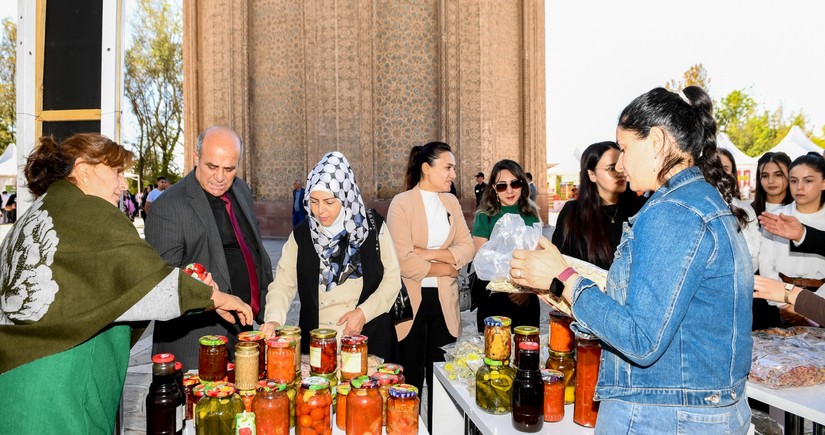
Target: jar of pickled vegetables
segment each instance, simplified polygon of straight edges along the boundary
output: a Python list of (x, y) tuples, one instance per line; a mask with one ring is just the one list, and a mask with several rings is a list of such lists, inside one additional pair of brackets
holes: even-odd
[(193, 420), (193, 412), (194, 406), (197, 401), (194, 395), (194, 388), (199, 385), (199, 378), (197, 373), (193, 372), (186, 372), (183, 379), (185, 408), (185, 420)]
[(248, 390), (237, 390), (237, 393), (244, 403), (244, 407), (247, 412), (252, 412), (252, 405), (254, 398), (256, 395), (256, 389), (250, 389)]
[(573, 422), (586, 427), (595, 427), (598, 412), (599, 402), (593, 401), (599, 372), (601, 349), (600, 342), (596, 336), (579, 332), (576, 337), (577, 341), (576, 388)]
[(351, 386), (349, 382), (343, 382), (335, 388), (336, 392), (336, 403), (335, 407), (336, 425), (339, 430), (346, 431), (346, 410), (348, 395), (351, 389)]
[(293, 338), (296, 342), (295, 363), (296, 378), (301, 378), (301, 359), (302, 347), (301, 328), (297, 326), (287, 325), (283, 325), (276, 328), (275, 332), (276, 336)]
[(227, 372), (228, 356), (227, 345), (228, 339), (224, 336), (208, 335), (200, 338), (199, 341), (200, 346), (199, 351), (199, 364), (198, 368), (200, 381), (215, 382), (224, 381), (227, 377)]
[[(539, 328), (532, 326), (518, 326), (513, 329), (513, 349), (517, 349), (520, 342), (532, 342), (539, 343)], [(518, 367), (519, 355), (518, 350), (514, 354), (514, 367)]]
[(347, 397), (346, 414), (346, 433), (351, 434), (380, 434), (382, 431), (382, 415), (383, 401), (379, 389), (379, 385), (377, 381), (366, 376), (360, 376), (350, 381), (351, 389)]
[(543, 369), (541, 372), (543, 383), (544, 383), (543, 414), (545, 422), (557, 422), (562, 420), (564, 416), (564, 375), (560, 372), (555, 370)]
[(389, 391), (389, 398), (387, 406), (387, 420), (386, 431), (387, 435), (418, 435), (419, 410), (420, 400), (418, 396), (418, 389), (414, 386), (407, 384), (399, 384), (391, 387)]
[(312, 373), (309, 375), (313, 376), (320, 377), (326, 380), (329, 384), (330, 391), (332, 396), (333, 401), (332, 403), (334, 409), (336, 402), (337, 391), (336, 388), (338, 384), (338, 377), (337, 373), (321, 374)]
[(387, 403), (389, 395), (389, 391), (390, 387), (401, 383), (400, 378), (396, 375), (388, 373), (373, 373), (370, 378), (378, 382), (380, 394), (382, 398), (382, 402), (383, 406), (382, 411), (382, 424), (386, 426), (387, 410)]
[(367, 337), (362, 335), (348, 335), (341, 338), (341, 377), (343, 381), (348, 381), (357, 377), (367, 375), (368, 365)]
[(203, 390), (204, 396), (197, 404), (195, 408), (195, 429), (197, 435), (235, 435), (235, 415), (244, 412), (244, 406), (242, 400), (235, 392), (235, 387), (231, 383), (220, 382), (207, 385)]
[(550, 350), (548, 358), (545, 365), (546, 369), (561, 371), (564, 376), (565, 392), (564, 396), (565, 404), (573, 404), (575, 399), (576, 365), (574, 357), (574, 352), (559, 352)]
[(510, 367), (508, 362), (484, 358), (484, 366), (480, 367), (476, 374), (476, 403), (479, 408), (486, 412), (493, 414), (506, 414), (511, 412), (511, 395), (515, 371)]
[(570, 316), (557, 310), (551, 309), (549, 317), (550, 321), (549, 330), (549, 346), (551, 350), (559, 352), (570, 352), (574, 350), (575, 338), (570, 326), (573, 320)]
[(383, 363), (378, 366), (376, 372), (381, 373), (385, 373), (394, 374), (398, 376), (399, 380), (399, 384), (405, 384), (404, 369), (400, 364), (390, 363)]
[(505, 360), (509, 361), (511, 353), (511, 321), (508, 317), (498, 316), (491, 316), (484, 319), (485, 327), (485, 355), (488, 359), (501, 361)]
[(336, 342), (337, 330), (323, 328), (310, 331), (311, 338), (309, 352), (310, 366), (311, 372), (316, 373), (326, 374), (335, 372), (337, 368), (337, 340)]
[(312, 376), (303, 380), (296, 399), (296, 435), (330, 434), (332, 429), (331, 422), (331, 411), (332, 399), (328, 382), (324, 379), (316, 376)]
[(254, 391), (257, 385), (259, 374), (258, 366), (259, 360), (259, 347), (257, 343), (253, 342), (238, 342), (235, 348), (235, 385), (238, 390), (250, 390)]
[(286, 384), (286, 394), (289, 400), (289, 423), (290, 427), (296, 427), (296, 418), (297, 398), (298, 388), (300, 384), (300, 380), (296, 380), (289, 384)]
[(245, 331), (238, 334), (238, 338), (239, 342), (253, 342), (258, 344), (258, 354), (259, 360), (258, 364), (259, 370), (259, 379), (262, 379), (266, 377), (266, 356), (267, 348), (264, 334), (260, 331)]
[(294, 369), (294, 359), (297, 344), (293, 338), (289, 337), (277, 337), (267, 341), (267, 378), (282, 383), (288, 384), (294, 381), (296, 376)]
[(263, 380), (258, 383), (258, 389), (252, 404), (252, 411), (256, 415), (257, 431), (257, 435), (288, 435), (290, 427), (289, 422), (289, 413), (290, 401), (286, 393), (286, 384), (280, 383), (270, 380)]

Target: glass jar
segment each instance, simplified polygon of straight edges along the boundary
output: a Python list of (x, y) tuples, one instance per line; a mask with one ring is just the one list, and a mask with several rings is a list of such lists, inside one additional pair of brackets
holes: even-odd
[(286, 384), (286, 394), (289, 399), (289, 423), (290, 427), (295, 427), (296, 423), (296, 411), (297, 403), (296, 405), (298, 389), (300, 382), (297, 380), (289, 384)]
[(367, 376), (368, 364), (367, 337), (362, 335), (349, 335), (341, 338), (341, 380), (348, 381), (360, 376)]
[(204, 396), (204, 392), (205, 384), (198, 384), (192, 388), (192, 418), (190, 419), (194, 419), (195, 408), (197, 404)]
[(302, 381), (296, 400), (296, 435), (309, 435), (331, 433), (332, 428), (331, 423), (331, 409), (332, 399), (328, 383), (325, 379), (318, 377), (308, 377)]
[(564, 416), (564, 375), (560, 372), (555, 370), (543, 369), (541, 373), (544, 385), (543, 412), (545, 422), (557, 422), (562, 420)]
[(391, 386), (400, 384), (400, 380), (398, 376), (390, 373), (374, 373), (369, 377), (377, 382), (378, 382), (380, 394), (382, 398), (382, 425), (386, 425), (387, 413), (387, 403), (389, 395), (389, 390)]
[(193, 372), (186, 372), (183, 379), (185, 407), (185, 420), (193, 420), (193, 412), (194, 406), (197, 401), (194, 395), (194, 390), (197, 385), (199, 385), (199, 378), (197, 373)]
[(252, 412), (252, 405), (254, 398), (256, 395), (256, 389), (250, 389), (248, 390), (238, 390), (237, 393), (244, 403), (244, 407), (247, 412)]
[(383, 401), (379, 389), (379, 385), (377, 381), (366, 376), (360, 376), (350, 381), (351, 386), (351, 390), (348, 395), (346, 409), (346, 433), (351, 434), (382, 434), (382, 417)]
[(227, 371), (228, 357), (227, 344), (228, 340), (225, 336), (207, 335), (199, 339), (200, 344), (198, 365), (199, 377), (201, 381), (212, 382), (224, 381), (227, 377)]
[(520, 363), (513, 383), (512, 394), (512, 416), (511, 421), (514, 428), (520, 432), (537, 432), (542, 429), (544, 422), (542, 417), (543, 409), (544, 387), (539, 367), (539, 344), (534, 342), (522, 342), (516, 351), (520, 353), (519, 359)]
[(301, 343), (301, 328), (296, 326), (287, 325), (283, 325), (276, 328), (276, 336), (293, 338), (296, 342), (295, 361), (295, 368), (296, 378), (301, 378), (301, 354), (302, 350)]
[(235, 350), (235, 385), (238, 390), (254, 390), (256, 388), (259, 376), (259, 371), (258, 367), (259, 359), (259, 345), (255, 342), (244, 342), (242, 341), (237, 343)]
[(267, 341), (267, 378), (280, 383), (290, 384), (295, 380), (296, 376), (294, 369), (294, 356), (296, 352), (296, 343), (294, 339), (290, 337), (277, 337)]
[(323, 328), (310, 331), (311, 338), (309, 351), (310, 369), (311, 373), (316, 373), (327, 374), (335, 372), (337, 368), (337, 340), (336, 342), (337, 331), (331, 329)]
[(312, 373), (309, 375), (313, 376), (320, 377), (326, 380), (329, 384), (330, 392), (333, 400), (332, 405), (334, 410), (336, 404), (337, 392), (336, 388), (338, 384), (338, 378), (337, 373), (321, 374)]
[[(539, 328), (532, 326), (518, 326), (513, 329), (513, 348), (517, 350), (520, 342), (532, 342), (539, 343)], [(514, 367), (518, 367), (519, 357), (519, 352), (516, 351), (514, 355)]]
[(545, 368), (562, 372), (564, 376), (565, 390), (565, 404), (570, 404), (574, 403), (575, 396), (576, 368), (576, 364), (573, 352), (559, 352), (550, 350), (548, 360), (546, 361)]
[(260, 331), (245, 331), (238, 334), (238, 338), (239, 342), (253, 342), (258, 344), (259, 358), (258, 366), (259, 368), (259, 379), (262, 379), (266, 377), (266, 359), (267, 347), (264, 334)]
[(577, 332), (576, 390), (573, 422), (586, 427), (594, 427), (597, 419), (599, 403), (593, 400), (598, 377), (601, 352), (601, 346), (597, 336)]
[(418, 396), (418, 389), (414, 386), (407, 384), (393, 385), (389, 391), (389, 400), (387, 406), (387, 418), (386, 431), (387, 435), (414, 435), (418, 434), (418, 428), (420, 400)]
[(234, 384), (235, 382), (235, 363), (229, 362), (231, 363), (227, 363), (227, 376), (225, 381)]
[(573, 320), (570, 316), (559, 311), (551, 309), (549, 317), (550, 321), (549, 332), (549, 346), (551, 350), (559, 352), (572, 352), (575, 341), (575, 337), (570, 326)]
[(484, 319), (485, 327), (485, 355), (488, 359), (501, 361), (505, 360), (509, 361), (511, 353), (511, 328), (510, 330), (511, 321), (508, 317), (498, 316), (491, 316)]
[(235, 435), (235, 415), (244, 412), (244, 405), (231, 383), (220, 382), (207, 385), (204, 390), (204, 396), (197, 404), (195, 410), (195, 429), (197, 435)]
[(509, 362), (503, 361), (493, 360), (489, 358), (484, 358), (484, 366), (480, 367), (476, 374), (476, 393), (475, 398), (477, 406), (484, 411), (493, 414), (506, 414), (511, 412), (511, 396), (513, 381), (515, 374), (514, 370), (509, 366)]
[(381, 373), (385, 373), (394, 374), (398, 376), (399, 380), (399, 384), (405, 384), (404, 369), (400, 364), (390, 363), (385, 363), (378, 366), (376, 372)]
[(336, 403), (335, 407), (336, 423), (337, 428), (342, 431), (346, 431), (346, 410), (348, 395), (351, 389), (350, 382), (343, 382), (335, 388), (336, 392)]
[(257, 423), (257, 435), (289, 435), (290, 428), (289, 421), (289, 416), (290, 400), (286, 393), (286, 384), (280, 383), (270, 380), (263, 380), (258, 383), (258, 389), (252, 404), (252, 411), (256, 415)]

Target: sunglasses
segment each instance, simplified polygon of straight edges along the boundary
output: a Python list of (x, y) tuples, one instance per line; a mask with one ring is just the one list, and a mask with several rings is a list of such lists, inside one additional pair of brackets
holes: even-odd
[[(522, 188), (523, 184), (522, 180), (518, 179), (510, 180), (509, 186), (514, 190)], [(500, 193), (505, 192), (508, 186), (506, 182), (499, 182), (494, 185), (495, 190)]]

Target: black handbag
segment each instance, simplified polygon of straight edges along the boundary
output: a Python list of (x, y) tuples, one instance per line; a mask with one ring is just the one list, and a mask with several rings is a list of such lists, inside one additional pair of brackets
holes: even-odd
[[(413, 311), (407, 290), (402, 277), (401, 285), (399, 292), (389, 312), (394, 323), (397, 324), (414, 319), (413, 318)], [(378, 239), (377, 227), (372, 214), (371, 210), (366, 213), (371, 227), (371, 230), (376, 231), (375, 234), (377, 258), (381, 259), (380, 250), (380, 243)]]

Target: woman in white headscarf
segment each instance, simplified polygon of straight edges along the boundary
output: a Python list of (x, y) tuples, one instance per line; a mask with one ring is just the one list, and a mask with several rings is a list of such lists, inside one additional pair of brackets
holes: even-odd
[(369, 353), (389, 360), (396, 360), (397, 336), (389, 311), (401, 286), (400, 268), (393, 242), (383, 223), (383, 217), (374, 210), (366, 209), (353, 172), (346, 158), (340, 152), (328, 152), (307, 177), (307, 193), (304, 202), (309, 218), (296, 227), (284, 246), (274, 280), (270, 285), (265, 308), (265, 323), (261, 329), (269, 338), (276, 327), (283, 324), (296, 291), (300, 294), (301, 305), (299, 323), (302, 334), (302, 353), (308, 353), (309, 331), (318, 328), (329, 328), (337, 330), (339, 339), (344, 335), (362, 334), (368, 337)]

